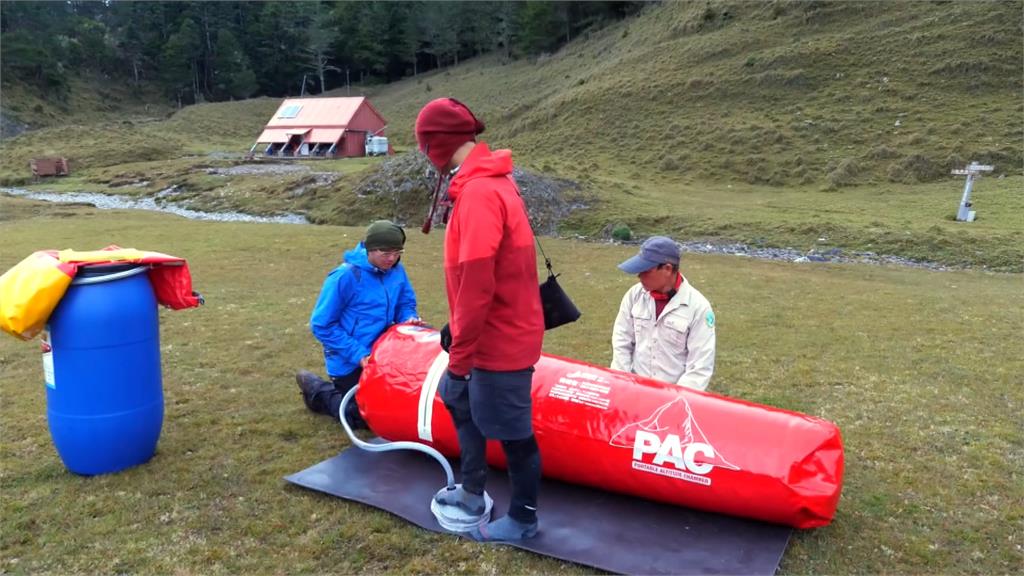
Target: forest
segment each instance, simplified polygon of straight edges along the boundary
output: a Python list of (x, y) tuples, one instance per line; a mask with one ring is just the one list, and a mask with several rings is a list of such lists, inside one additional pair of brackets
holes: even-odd
[(136, 87), (156, 87), (179, 107), (200, 102), (313, 93), (359, 84), (389, 82), (458, 63), (462, 59), (497, 51), (505, 61), (549, 53), (580, 35), (633, 14), (651, 3), (622, 1), (578, 2), (567, 1), (399, 2), (303, 2), (191, 1), (171, 2), (91, 1), (37, 2), (4, 2), (0, 14), (0, 40), (3, 83), (19, 82), (36, 87), (46, 99), (57, 100), (68, 97), (70, 73), (91, 74)]

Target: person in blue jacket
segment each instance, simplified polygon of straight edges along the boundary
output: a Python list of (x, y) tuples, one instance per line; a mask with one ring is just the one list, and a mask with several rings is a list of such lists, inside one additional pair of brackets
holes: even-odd
[[(353, 249), (346, 252), (343, 263), (327, 275), (310, 319), (311, 332), (322, 345), (329, 382), (306, 370), (299, 371), (295, 376), (305, 403), (311, 411), (340, 418), (339, 409), (343, 396), (357, 384), (375, 341), (388, 328), (396, 323), (411, 322), (420, 323), (415, 292), (400, 261), (406, 237), (403, 229), (390, 221), (383, 220), (372, 223), (367, 229), (365, 239)], [(366, 428), (355, 402), (349, 402), (345, 416), (352, 428)]]

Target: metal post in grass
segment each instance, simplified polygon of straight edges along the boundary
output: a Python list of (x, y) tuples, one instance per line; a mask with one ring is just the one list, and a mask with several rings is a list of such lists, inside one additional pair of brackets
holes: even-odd
[(970, 200), (973, 184), (976, 178), (980, 178), (983, 172), (991, 172), (995, 167), (991, 165), (982, 165), (973, 160), (970, 165), (963, 169), (956, 169), (952, 170), (951, 174), (956, 175), (966, 175), (966, 180), (965, 187), (957, 215), (956, 221), (971, 222), (975, 220), (975, 211), (970, 209), (972, 205)]

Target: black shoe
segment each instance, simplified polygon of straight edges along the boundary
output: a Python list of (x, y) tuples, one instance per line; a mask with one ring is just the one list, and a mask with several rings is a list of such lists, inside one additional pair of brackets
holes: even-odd
[(346, 414), (346, 420), (351, 428), (354, 430), (365, 429), (369, 429), (368, 425), (361, 415), (358, 406), (354, 400), (351, 400), (347, 407)]
[(296, 373), (296, 381), (302, 393), (304, 403), (309, 410), (315, 412), (320, 412), (315, 405), (316, 396), (320, 393), (328, 389), (333, 388), (333, 385), (323, 380), (314, 374), (306, 370), (301, 370)]

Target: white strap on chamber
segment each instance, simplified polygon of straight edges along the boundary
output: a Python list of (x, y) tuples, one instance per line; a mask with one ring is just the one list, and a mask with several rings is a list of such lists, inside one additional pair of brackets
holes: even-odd
[(420, 440), (432, 442), (432, 417), (434, 401), (442, 375), (446, 372), (449, 358), (447, 353), (441, 350), (432, 363), (421, 388), (419, 400), (417, 423), (418, 436)]

